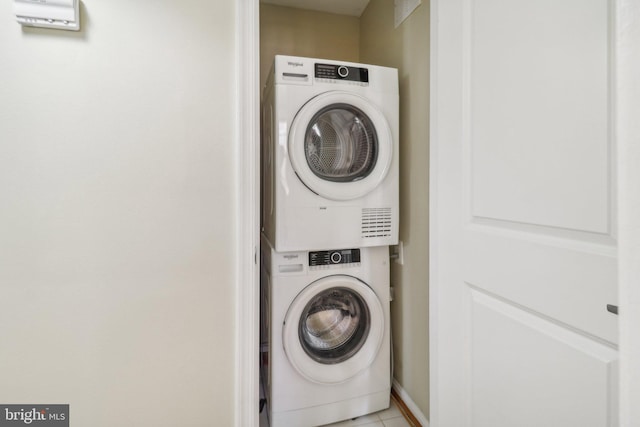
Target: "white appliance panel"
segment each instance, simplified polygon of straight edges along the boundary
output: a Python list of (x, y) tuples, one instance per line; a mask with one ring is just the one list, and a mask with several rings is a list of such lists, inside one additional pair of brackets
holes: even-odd
[[(391, 388), (390, 365), (389, 266), (388, 247), (359, 248), (360, 260), (344, 260), (339, 264), (312, 265), (310, 254), (318, 255), (311, 251), (289, 252), (276, 252), (263, 234), (262, 246), (263, 274), (270, 276), (262, 283), (269, 287), (264, 292), (268, 306), (262, 312), (262, 323), (270, 325), (266, 357), (261, 357), (263, 378), (269, 379), (266, 385), (267, 407), (271, 427), (321, 425), (360, 416), (388, 408)], [(307, 355), (294, 340), (301, 340), (298, 331), (302, 311), (315, 296), (333, 287), (353, 290), (361, 295), (369, 308), (370, 324), (365, 342), (354, 355), (338, 363), (315, 362), (312, 355)], [(297, 346), (295, 354), (291, 354), (291, 348)], [(359, 366), (354, 366), (353, 361), (358, 361)], [(315, 365), (317, 372), (311, 374)]]
[[(398, 86), (396, 69), (369, 65), (296, 57), (276, 56), (263, 96), (263, 196), (262, 211), (263, 231), (277, 251), (319, 250), (340, 247), (365, 247), (397, 244), (399, 223), (398, 122)], [(324, 138), (332, 131), (330, 127), (314, 128), (309, 123), (325, 108), (361, 111), (370, 121), (370, 125), (351, 133), (376, 138), (375, 164), (366, 174), (353, 176), (344, 180), (339, 175), (326, 177), (307, 160), (319, 150), (311, 141), (310, 130)], [(328, 148), (323, 154), (331, 165), (350, 164), (359, 165), (354, 159), (360, 151), (343, 148), (332, 153)], [(337, 131), (335, 138), (343, 143), (339, 147), (348, 147), (346, 132)], [(363, 73), (352, 80), (326, 77), (359, 72)], [(349, 122), (351, 127), (362, 125), (362, 120), (356, 118)], [(340, 128), (339, 118), (333, 118), (332, 125), (336, 130)], [(319, 65), (330, 69), (318, 69)]]

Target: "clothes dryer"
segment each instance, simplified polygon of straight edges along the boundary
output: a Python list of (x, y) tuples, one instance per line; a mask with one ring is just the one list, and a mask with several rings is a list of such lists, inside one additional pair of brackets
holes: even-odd
[(396, 69), (378, 66), (327, 60), (276, 55), (263, 95), (263, 158), (262, 220), (263, 230), (278, 251), (319, 250), (340, 247), (366, 247), (398, 244), (398, 207), (399, 190), (398, 169), (398, 81)]
[(268, 415), (271, 427), (316, 426), (356, 417), (388, 408), (391, 388), (390, 371), (389, 262), (388, 247), (377, 247), (277, 253), (264, 237), (262, 243), (263, 299), (262, 322), (266, 327), (266, 353), (262, 358), (262, 378), (266, 391)]

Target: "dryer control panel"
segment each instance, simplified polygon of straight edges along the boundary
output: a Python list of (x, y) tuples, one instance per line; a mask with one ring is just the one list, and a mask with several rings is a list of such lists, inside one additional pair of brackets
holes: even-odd
[(309, 266), (312, 267), (325, 266), (343, 264), (360, 263), (360, 249), (346, 249), (344, 250), (337, 250), (325, 251), (309, 252)]
[(367, 68), (349, 66), (332, 64), (315, 63), (315, 78), (338, 80), (343, 80), (367, 83), (369, 82), (369, 73)]

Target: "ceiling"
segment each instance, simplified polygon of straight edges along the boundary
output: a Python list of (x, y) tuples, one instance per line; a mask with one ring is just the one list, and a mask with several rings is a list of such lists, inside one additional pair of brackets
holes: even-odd
[(319, 11), (343, 15), (360, 16), (368, 4), (369, 0), (261, 0), (261, 3), (265, 3), (296, 8)]

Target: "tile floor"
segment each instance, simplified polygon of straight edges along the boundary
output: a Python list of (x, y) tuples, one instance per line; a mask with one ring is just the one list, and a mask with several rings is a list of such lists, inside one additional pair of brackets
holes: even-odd
[[(350, 420), (343, 421), (326, 425), (322, 427), (350, 427), (354, 426), (363, 427), (412, 427), (402, 414), (394, 400), (390, 397), (390, 407), (384, 410)], [(269, 423), (266, 414), (266, 407), (259, 415), (259, 427), (269, 427)], [(265, 398), (264, 386), (260, 378), (260, 398)]]
[(327, 425), (327, 427), (349, 427), (353, 426), (364, 427), (411, 427), (398, 408), (395, 402), (391, 400), (391, 404), (389, 408), (385, 410), (357, 418), (358, 419), (344, 421)]
[[(391, 400), (391, 404), (389, 408), (385, 410), (364, 416), (358, 418), (354, 420), (347, 420), (327, 425), (324, 427), (350, 427), (354, 426), (361, 427), (409, 427), (411, 426), (404, 417), (393, 400)], [(267, 427), (266, 415), (264, 410), (260, 417), (260, 427)]]

